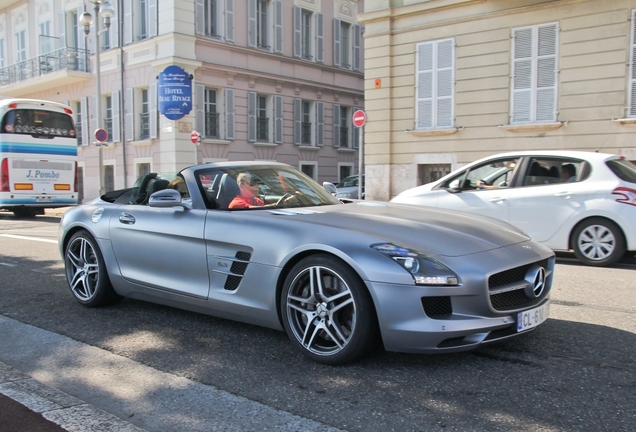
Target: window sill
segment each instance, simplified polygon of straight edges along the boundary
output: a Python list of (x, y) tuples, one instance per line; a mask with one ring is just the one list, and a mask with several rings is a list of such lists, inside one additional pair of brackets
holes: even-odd
[(500, 125), (499, 127), (507, 131), (512, 132), (538, 132), (555, 130), (563, 126), (564, 122), (554, 122), (550, 123), (544, 123), (522, 124), (518, 124)]
[(142, 140), (132, 141), (128, 143), (130, 144), (137, 147), (146, 146), (148, 146), (152, 144), (153, 140), (152, 139), (148, 139), (146, 140)]
[(302, 150), (317, 151), (321, 148), (317, 146), (307, 145), (300, 145), (298, 148)]
[(636, 118), (620, 118), (616, 119), (612, 119), (612, 122), (618, 123), (624, 125), (632, 125), (636, 124)]
[(229, 145), (231, 142), (232, 141), (219, 139), (211, 138), (204, 138), (202, 141), (203, 144), (214, 144)]
[(357, 151), (357, 149), (354, 149), (346, 147), (344, 148), (337, 148), (338, 153), (339, 152), (346, 153), (353, 153)]
[(253, 142), (254, 146), (261, 147), (277, 147), (278, 145), (279, 144), (268, 142)]
[(464, 128), (448, 128), (446, 129), (437, 129), (415, 130), (407, 130), (406, 132), (416, 137), (439, 136), (450, 135), (454, 134), (459, 130)]

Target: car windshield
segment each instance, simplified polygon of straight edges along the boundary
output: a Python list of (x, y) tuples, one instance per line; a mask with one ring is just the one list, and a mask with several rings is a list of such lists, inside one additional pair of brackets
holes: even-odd
[(274, 165), (218, 166), (212, 166), (197, 170), (195, 176), (198, 184), (203, 193), (207, 208), (212, 209), (252, 210), (277, 208), (306, 207), (341, 204), (339, 200), (329, 193), (314, 180), (301, 172), (285, 165)]
[(632, 183), (636, 183), (636, 166), (629, 161), (622, 159), (614, 159), (606, 162), (607, 166), (612, 170), (617, 177), (624, 181)]
[(338, 183), (336, 185), (337, 188), (352, 187), (358, 186), (358, 177), (357, 175), (355, 176), (350, 176), (345, 178), (345, 179)]

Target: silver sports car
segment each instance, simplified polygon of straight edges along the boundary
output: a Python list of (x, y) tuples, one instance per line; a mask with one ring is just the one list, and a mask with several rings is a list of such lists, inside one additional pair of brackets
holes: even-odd
[(529, 332), (547, 319), (555, 259), (552, 250), (531, 241), (526, 235), (507, 223), (477, 215), (434, 208), (364, 201), (343, 204), (313, 179), (283, 163), (229, 162), (189, 167), (176, 174), (150, 173), (139, 180), (131, 189), (115, 191), (66, 212), (60, 224), (59, 243), (71, 292), (79, 303), (91, 307), (112, 303), (126, 296), (286, 331), (293, 344), (309, 358), (324, 364), (341, 364), (358, 358), (381, 343), (387, 351), (435, 353), (465, 350)]

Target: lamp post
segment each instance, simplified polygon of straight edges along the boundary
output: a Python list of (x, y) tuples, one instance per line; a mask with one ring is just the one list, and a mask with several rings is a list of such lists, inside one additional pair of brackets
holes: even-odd
[[(99, 26), (99, 19), (95, 19), (95, 62), (96, 84), (96, 101), (95, 114), (97, 122), (97, 129), (100, 129), (102, 124), (101, 109), (101, 87), (100, 64), (100, 52), (101, 48), (99, 42), (100, 33)], [(99, 17), (100, 12), (104, 20), (105, 31), (111, 26), (111, 19), (115, 14), (115, 10), (107, 0), (91, 0), (94, 6), (95, 17)], [(103, 155), (101, 143), (98, 143), (99, 149), (99, 162), (99, 195), (101, 196), (104, 192), (104, 178)], [(87, 37), (90, 32), (90, 27), (93, 23), (93, 16), (88, 12), (84, 12), (80, 17), (80, 24), (84, 26), (84, 31)]]

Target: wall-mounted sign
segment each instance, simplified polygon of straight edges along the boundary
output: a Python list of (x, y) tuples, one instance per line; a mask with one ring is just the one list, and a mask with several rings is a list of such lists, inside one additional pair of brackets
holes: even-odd
[(170, 120), (177, 120), (182, 118), (192, 110), (192, 82), (188, 73), (178, 66), (173, 65), (165, 68), (158, 76), (158, 104), (160, 113)]

